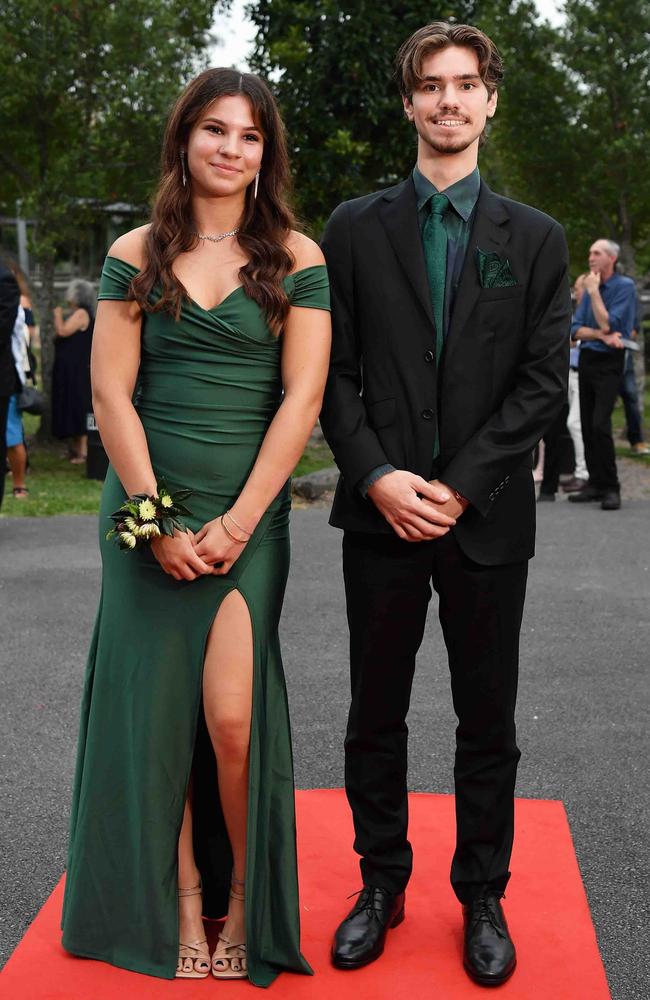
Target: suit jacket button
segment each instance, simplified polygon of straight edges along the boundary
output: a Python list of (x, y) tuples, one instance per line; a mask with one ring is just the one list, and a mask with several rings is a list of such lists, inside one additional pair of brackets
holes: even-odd
[(435, 360), (435, 356), (433, 352), (431, 350), (427, 350), (424, 355), (424, 358), (425, 362), (430, 363), (434, 361)]
[(426, 407), (421, 413), (422, 419), (429, 420), (433, 419), (434, 414), (432, 409)]

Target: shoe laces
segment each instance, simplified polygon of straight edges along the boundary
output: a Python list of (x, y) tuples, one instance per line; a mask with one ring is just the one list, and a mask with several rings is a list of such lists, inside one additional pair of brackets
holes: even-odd
[(358, 913), (365, 910), (369, 916), (373, 916), (378, 920), (383, 908), (382, 895), (388, 895), (387, 891), (379, 887), (365, 886), (346, 897), (351, 900), (355, 895), (359, 897), (354, 908), (354, 913)]
[(473, 927), (480, 923), (489, 923), (500, 938), (505, 939), (506, 935), (500, 923), (498, 912), (496, 908), (496, 904), (500, 896), (490, 893), (484, 893), (476, 899), (472, 905), (472, 925)]

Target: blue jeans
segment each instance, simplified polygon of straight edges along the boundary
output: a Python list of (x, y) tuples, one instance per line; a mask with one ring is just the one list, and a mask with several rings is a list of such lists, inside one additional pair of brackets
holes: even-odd
[(641, 418), (637, 386), (634, 369), (633, 355), (632, 351), (626, 351), (624, 367), (619, 386), (619, 394), (623, 401), (626, 418), (627, 435), (631, 447), (644, 439), (641, 428)]

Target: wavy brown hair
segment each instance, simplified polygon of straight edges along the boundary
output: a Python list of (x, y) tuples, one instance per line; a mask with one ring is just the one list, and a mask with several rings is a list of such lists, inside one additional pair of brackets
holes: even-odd
[(400, 47), (395, 60), (395, 73), (401, 94), (411, 100), (413, 92), (422, 81), (421, 71), (424, 58), (433, 52), (447, 47), (451, 45), (471, 48), (477, 53), (480, 77), (487, 89), (489, 97), (497, 89), (503, 78), (503, 66), (501, 57), (495, 45), (487, 35), (476, 27), (469, 25), (435, 21), (415, 31)]
[[(186, 149), (190, 133), (209, 105), (221, 97), (243, 95), (250, 103), (255, 125), (262, 133), (264, 144), (257, 199), (253, 193), (253, 184), (248, 185), (237, 240), (249, 259), (238, 273), (245, 293), (262, 307), (273, 332), (280, 333), (290, 304), (282, 281), (295, 263), (286, 242), (295, 221), (288, 202), (290, 178), (285, 129), (274, 99), (267, 85), (256, 75), (225, 68), (207, 69), (189, 83), (177, 100), (169, 116), (163, 142), (160, 182), (153, 203), (151, 224), (145, 242), (145, 265), (131, 283), (131, 295), (146, 312), (167, 311), (178, 320), (183, 301), (189, 301), (188, 292), (173, 272), (173, 263), (180, 254), (194, 249), (198, 244), (191, 206), (191, 177), (185, 187), (182, 182), (181, 150)], [(151, 301), (152, 292), (157, 285), (161, 293), (155, 302)]]

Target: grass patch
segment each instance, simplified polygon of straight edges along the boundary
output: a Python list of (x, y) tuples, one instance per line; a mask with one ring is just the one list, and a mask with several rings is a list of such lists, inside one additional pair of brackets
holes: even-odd
[[(24, 424), (28, 441), (29, 467), (26, 482), (29, 493), (27, 499), (17, 500), (12, 495), (10, 474), (5, 481), (5, 495), (0, 517), (50, 516), (59, 515), (94, 514), (98, 511), (102, 487), (102, 482), (86, 479), (85, 465), (71, 465), (66, 457), (66, 446), (63, 442), (43, 445), (35, 440), (38, 418), (30, 415), (24, 415)], [(294, 474), (298, 476), (332, 465), (333, 461), (332, 454), (324, 441), (307, 446)]]
[(11, 475), (7, 476), (5, 482), (5, 496), (0, 517), (50, 516), (64, 514), (97, 514), (102, 487), (102, 482), (87, 479), (85, 475), (85, 465), (73, 465), (67, 460), (65, 444), (57, 443), (45, 446), (34, 442), (30, 432), (35, 430), (39, 418), (26, 415), (24, 421), (28, 443), (29, 467), (26, 479), (26, 485), (29, 491), (28, 497), (20, 500), (13, 498), (11, 491)]
[[(633, 452), (626, 439), (621, 439), (621, 434), (626, 424), (624, 406), (619, 396), (614, 409), (612, 419), (616, 456), (632, 458), (640, 464), (650, 467), (650, 456), (641, 456)], [(642, 411), (642, 428), (646, 431), (645, 436), (646, 444), (650, 435), (650, 428), (644, 428), (643, 414), (649, 415), (645, 423), (650, 422), (650, 384), (645, 389)]]
[(294, 478), (335, 465), (332, 453), (324, 440), (313, 444), (308, 444), (293, 474)]

